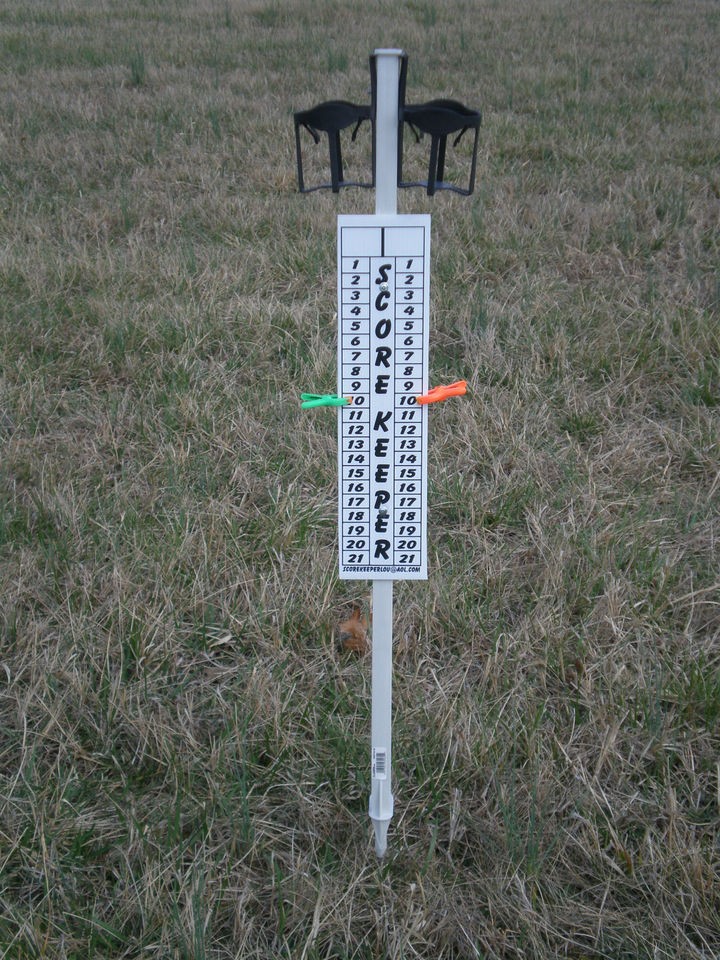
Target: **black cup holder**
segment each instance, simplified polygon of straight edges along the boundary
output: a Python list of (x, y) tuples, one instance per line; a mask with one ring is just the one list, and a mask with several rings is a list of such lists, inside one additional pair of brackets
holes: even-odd
[[(399, 110), (398, 125), (398, 187), (425, 187), (431, 197), (437, 190), (449, 190), (466, 196), (472, 194), (475, 184), (479, 131), (482, 120), (481, 112), (452, 99), (435, 99), (422, 104), (405, 104), (407, 68), (407, 54), (401, 56), (398, 97)], [(377, 95), (376, 55), (370, 55), (371, 104), (362, 105), (342, 100), (325, 101), (307, 110), (294, 112), (298, 185), (302, 194), (325, 188), (337, 194), (342, 186), (374, 187), (376, 181), (375, 166), (375, 119)], [(355, 141), (361, 126), (368, 119), (372, 127), (372, 171), (367, 181), (345, 180), (342, 156), (341, 133), (352, 126), (351, 140)], [(303, 166), (301, 130), (305, 129), (318, 146), (324, 133), (328, 136), (330, 182), (306, 187)], [(406, 181), (403, 177), (403, 131), (406, 123), (414, 135), (416, 144), (426, 135), (431, 139), (427, 179)], [(445, 180), (448, 138), (452, 137), (451, 145), (454, 149), (468, 130), (474, 131), (469, 175), (466, 188)]]

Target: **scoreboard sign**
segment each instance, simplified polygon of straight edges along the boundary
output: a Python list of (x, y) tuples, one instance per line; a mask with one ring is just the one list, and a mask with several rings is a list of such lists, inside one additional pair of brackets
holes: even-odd
[(339, 498), (339, 572), (342, 579), (427, 579), (427, 407), (416, 402), (428, 388), (430, 215), (338, 216), (338, 393), (351, 402), (339, 408), (338, 428)]

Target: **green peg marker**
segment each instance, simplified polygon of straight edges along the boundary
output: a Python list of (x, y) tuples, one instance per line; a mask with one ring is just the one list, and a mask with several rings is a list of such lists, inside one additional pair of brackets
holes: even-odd
[(324, 395), (307, 393), (301, 394), (301, 409), (309, 409), (319, 407), (337, 407), (347, 405), (351, 403), (350, 399), (329, 394)]

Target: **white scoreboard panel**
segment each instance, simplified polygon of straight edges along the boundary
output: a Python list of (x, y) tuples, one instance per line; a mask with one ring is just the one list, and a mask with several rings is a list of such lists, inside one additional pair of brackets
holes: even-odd
[(427, 405), (417, 405), (416, 397), (428, 391), (430, 215), (350, 215), (338, 217), (338, 394), (351, 399), (351, 404), (339, 408), (338, 429), (339, 498), (339, 572), (342, 579), (427, 579)]

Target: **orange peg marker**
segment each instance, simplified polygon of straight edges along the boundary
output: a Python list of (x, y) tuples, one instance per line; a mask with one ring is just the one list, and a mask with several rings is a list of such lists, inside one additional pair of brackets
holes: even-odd
[(416, 398), (416, 402), (421, 405), (442, 401), (454, 396), (460, 396), (465, 394), (467, 390), (467, 383), (462, 379), (451, 384), (440, 386), (433, 388), (426, 393)]

